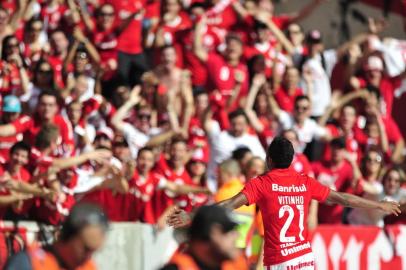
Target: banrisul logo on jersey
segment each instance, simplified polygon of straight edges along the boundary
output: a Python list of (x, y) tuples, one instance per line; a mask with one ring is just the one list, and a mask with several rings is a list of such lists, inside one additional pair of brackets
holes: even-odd
[(305, 185), (303, 184), (299, 186), (294, 185), (288, 186), (283, 186), (276, 184), (272, 184), (272, 191), (285, 192), (306, 192), (307, 190)]

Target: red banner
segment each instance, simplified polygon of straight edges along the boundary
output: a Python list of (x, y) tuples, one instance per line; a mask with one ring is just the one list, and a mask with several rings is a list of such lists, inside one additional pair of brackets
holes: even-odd
[(312, 248), (316, 258), (317, 269), (324, 270), (406, 270), (406, 226), (392, 226), (382, 229), (376, 227), (338, 226), (321, 226), (313, 233), (312, 242)]

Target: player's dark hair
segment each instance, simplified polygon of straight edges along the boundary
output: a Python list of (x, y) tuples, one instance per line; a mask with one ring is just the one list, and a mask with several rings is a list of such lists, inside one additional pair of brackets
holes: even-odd
[(241, 116), (242, 116), (248, 121), (247, 115), (245, 113), (243, 109), (239, 108), (240, 109), (237, 109), (229, 113), (228, 116), (229, 121), (231, 121), (235, 118)]
[(279, 137), (275, 137), (271, 144), (269, 146), (267, 150), (267, 154), (269, 159), (271, 159), (272, 165), (275, 168), (287, 168), (290, 166), (294, 156), (294, 149), (292, 143), (284, 137), (278, 136)]
[(243, 146), (236, 149), (232, 152), (232, 159), (234, 159), (238, 161), (242, 160), (246, 155), (247, 153), (251, 153), (251, 150), (247, 147)]
[(30, 153), (31, 149), (31, 148), (27, 143), (20, 141), (21, 142), (16, 142), (10, 149), (9, 151), (10, 155), (19, 150), (22, 150), (27, 152)]

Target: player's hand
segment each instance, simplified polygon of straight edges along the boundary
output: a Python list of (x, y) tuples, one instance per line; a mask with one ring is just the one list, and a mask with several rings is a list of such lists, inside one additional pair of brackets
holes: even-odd
[(191, 223), (191, 218), (185, 211), (178, 208), (175, 208), (173, 212), (170, 214), (168, 216), (166, 221), (168, 225), (175, 228), (179, 228), (187, 226)]
[(381, 201), (380, 204), (380, 209), (386, 213), (386, 214), (391, 215), (389, 214), (394, 214), (395, 216), (399, 216), (397, 215), (401, 214), (400, 205), (398, 202), (390, 201)]

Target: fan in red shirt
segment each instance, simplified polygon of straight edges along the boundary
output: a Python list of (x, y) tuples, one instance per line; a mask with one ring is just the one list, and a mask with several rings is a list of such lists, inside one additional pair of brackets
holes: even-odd
[(118, 73), (124, 81), (132, 86), (140, 82), (141, 75), (148, 69), (147, 60), (143, 52), (143, 44), (142, 23), (144, 16), (144, 8), (146, 5), (146, 0), (128, 0), (124, 1), (120, 0), (109, 0), (105, 2), (113, 6), (118, 18), (121, 22), (129, 20), (129, 24), (118, 38), (118, 43), (117, 47), (118, 53)]
[[(9, 124), (15, 121), (20, 117), (21, 109), (21, 104), (19, 100), (16, 96), (10, 96), (12, 95), (4, 97), (3, 102), (2, 112), (0, 122), (1, 125)], [(8, 156), (9, 150), (13, 144), (23, 139), (23, 133), (18, 133), (13, 135), (1, 138), (0, 143), (0, 159), (8, 160)]]
[(9, 124), (0, 126), (0, 136), (2, 137), (11, 136), (20, 133), (24, 133), (24, 140), (30, 144), (34, 144), (37, 135), (43, 124), (54, 124), (59, 128), (58, 149), (59, 154), (68, 155), (74, 150), (73, 134), (70, 123), (61, 116), (58, 113), (57, 97), (55, 92), (46, 90), (41, 93), (38, 99), (39, 100), (36, 114), (33, 117), (25, 116)]
[(68, 52), (69, 42), (64, 32), (60, 30), (54, 30), (50, 35), (50, 40), (51, 52), (47, 59), (53, 70), (54, 77), (55, 83), (58, 87), (62, 89), (65, 85), (63, 74), (63, 65), (64, 61), (67, 56)]
[(61, 158), (52, 156), (58, 146), (57, 144), (58, 136), (58, 128), (54, 125), (51, 124), (42, 126), (36, 138), (35, 145), (31, 150), (30, 167), (34, 169), (34, 175), (37, 179), (36, 181), (39, 185), (50, 189), (58, 194), (58, 200), (54, 202), (50, 202), (45, 200), (37, 200), (32, 212), (34, 216), (44, 222), (56, 225), (68, 214), (75, 201), (73, 195), (73, 190), (78, 180), (78, 175), (71, 169), (74, 167), (90, 161), (106, 159), (111, 157), (110, 151), (103, 149), (87, 152), (84, 154), (74, 157)]
[[(322, 162), (317, 162), (313, 164), (313, 169), (316, 179), (322, 184), (330, 188), (330, 189), (342, 192), (353, 192), (352, 187), (353, 180), (355, 182), (352, 166), (345, 158), (346, 153), (345, 138), (337, 138), (330, 141), (331, 153), (331, 160)], [(318, 218), (320, 224), (342, 224), (345, 217), (343, 216), (344, 212), (344, 208), (339, 205), (333, 205), (330, 203), (324, 203), (319, 205)]]
[(238, 15), (234, 7), (234, 3), (238, 1), (230, 0), (211, 0), (206, 2), (208, 2), (210, 6), (205, 12), (205, 16), (207, 17), (207, 24), (210, 26), (219, 28), (227, 30), (238, 22)]
[(66, 5), (57, 0), (47, 0), (42, 2), (42, 5), (40, 15), (41, 20), (47, 22), (47, 31), (50, 32), (57, 29), (61, 24), (68, 9)]
[[(185, 68), (191, 71), (192, 79), (192, 86), (203, 88), (206, 85), (207, 81), (208, 72), (204, 62), (201, 61), (195, 54), (193, 49), (194, 47), (194, 40), (197, 23), (204, 11), (204, 9), (201, 3), (195, 2), (190, 8), (190, 16), (193, 20), (193, 28), (177, 32), (175, 39), (175, 46), (182, 45), (182, 56)], [(224, 31), (215, 27), (211, 27), (207, 25), (202, 29), (201, 46), (209, 53), (214, 52), (219, 45), (223, 43), (225, 36)]]
[(406, 75), (406, 71), (395, 77), (388, 77), (385, 72), (383, 60), (379, 56), (373, 55), (368, 57), (364, 65), (363, 70), (363, 77), (354, 78), (356, 77), (351, 78), (350, 83), (353, 88), (356, 89), (364, 88), (370, 85), (375, 87), (379, 89), (383, 100), (382, 104), (380, 109), (383, 115), (387, 117), (392, 117), (392, 110), (394, 98), (394, 93), (396, 89), (400, 87), (402, 80)]
[(294, 67), (288, 67), (284, 73), (282, 83), (280, 87), (276, 91), (274, 95), (275, 99), (282, 110), (292, 113), (294, 109), (294, 103), (297, 96), (303, 95), (303, 90), (297, 87), (300, 79), (300, 75), (298, 70)]
[(226, 38), (226, 49), (222, 55), (215, 53), (208, 53), (202, 45), (201, 41), (203, 30), (206, 24), (206, 18), (202, 17), (196, 28), (194, 52), (201, 62), (206, 64), (208, 72), (208, 77), (207, 88), (209, 91), (218, 90), (221, 94), (223, 99), (227, 100), (227, 108), (231, 111), (238, 107), (240, 99), (248, 93), (248, 88), (249, 80), (247, 67), (241, 62), (241, 58), (243, 49), (243, 45), (240, 38), (235, 35), (228, 35)]
[[(0, 167), (0, 220), (9, 212), (14, 212), (11, 214), (25, 215), (31, 204), (30, 201), (23, 201), (30, 198), (29, 194), (15, 192), (11, 187), (17, 187), (18, 184), (23, 183), (29, 183), (31, 179), (31, 173), (23, 167), (28, 164), (30, 150), (29, 146), (21, 142), (14, 145), (10, 150), (10, 158), (8, 162)], [(10, 206), (12, 206), (12, 211), (8, 211)], [(11, 216), (5, 217), (10, 218)]]
[[(370, 85), (368, 88), (370, 94), (366, 101), (365, 110), (365, 114), (367, 122), (371, 123), (374, 128), (376, 132), (372, 132), (373, 133), (377, 134), (372, 141), (368, 141), (367, 137), (362, 143), (365, 148), (370, 144), (380, 145), (385, 148), (386, 153), (390, 153), (387, 150), (391, 151), (390, 157), (391, 161), (395, 163), (400, 163), (403, 157), (403, 150), (405, 143), (402, 135), (399, 130), (398, 126), (391, 116), (383, 113), (380, 109), (380, 105), (382, 104), (379, 89)], [(386, 136), (389, 146), (386, 146), (382, 143), (383, 133), (386, 133)], [(369, 135), (371, 135), (371, 131), (372, 130), (366, 130)], [(384, 130), (379, 131), (381, 125)]]
[(194, 149), (199, 148), (197, 149), (202, 149), (203, 152), (208, 154), (210, 149), (208, 139), (203, 127), (201, 120), (204, 115), (204, 113), (207, 109), (209, 105), (209, 99), (208, 95), (205, 91), (199, 90), (195, 91), (194, 98), (194, 108), (195, 112), (194, 116), (190, 119), (188, 131), (189, 136), (188, 137), (188, 144), (190, 148)]
[(0, 93), (4, 95), (5, 94), (21, 95), (27, 91), (28, 77), (25, 64), (26, 62), (20, 49), (21, 44), (15, 35), (8, 35), (3, 38), (2, 43), (0, 67), (1, 69), (0, 76), (1, 80), (0, 87)]
[[(267, 160), (270, 171), (247, 182), (243, 190), (232, 198), (218, 204), (230, 209), (236, 209), (244, 205), (256, 203), (263, 215), (265, 233), (264, 256), (264, 266), (268, 269), (296, 269), (306, 267), (306, 269), (314, 269), (315, 263), (307, 231), (307, 218), (311, 199), (342, 204), (351, 207), (360, 207), (370, 209), (382, 210), (387, 213), (398, 215), (400, 211), (398, 203), (390, 202), (376, 202), (368, 200), (349, 194), (334, 191), (323, 185), (311, 177), (297, 173), (289, 169), (294, 155), (294, 149), (289, 140), (277, 136), (270, 145), (267, 152)], [(181, 227), (190, 223), (190, 216), (181, 210), (176, 210), (168, 217), (168, 223), (175, 227)]]
[(191, 205), (187, 195), (178, 196), (170, 190), (160, 189), (160, 186), (164, 186), (166, 181), (181, 185), (191, 185), (192, 181), (185, 167), (187, 160), (186, 161), (187, 153), (187, 146), (186, 142), (180, 139), (173, 139), (169, 151), (169, 159), (166, 159), (164, 155), (162, 154), (156, 165), (155, 171), (160, 179), (158, 184), (158, 188), (153, 197), (153, 201), (155, 216), (157, 219), (163, 215), (170, 206), (177, 205), (182, 208), (186, 208)]
[[(167, 45), (172, 45), (176, 49), (177, 59), (177, 63), (176, 63), (178, 67), (183, 67), (182, 42), (179, 40), (177, 40), (179, 34), (190, 28), (193, 24), (186, 13), (182, 11), (181, 1), (175, 0), (165, 0), (167, 1), (162, 1), (161, 5), (160, 18), (156, 18), (160, 21), (151, 38), (151, 43), (153, 40), (154, 44), (149, 44), (155, 46), (155, 48), (159, 48), (163, 47)], [(157, 61), (160, 57), (159, 52), (157, 52), (155, 57)]]
[[(358, 160), (362, 151), (360, 145), (364, 139), (364, 136), (359, 128), (356, 127), (357, 114), (355, 108), (351, 105), (346, 105), (341, 109), (337, 125), (335, 124), (331, 124), (327, 125), (331, 135), (334, 138), (344, 137), (345, 139), (346, 150), (350, 153), (356, 154)], [(323, 160), (331, 160), (331, 148), (327, 145), (324, 152)]]
[(152, 201), (152, 197), (155, 191), (156, 185), (158, 180), (152, 170), (154, 166), (154, 154), (152, 149), (146, 147), (139, 150), (136, 162), (136, 168), (132, 177), (129, 183), (129, 193), (125, 194), (126, 198), (125, 209), (128, 221), (139, 221), (151, 224), (155, 224), (156, 223)]

